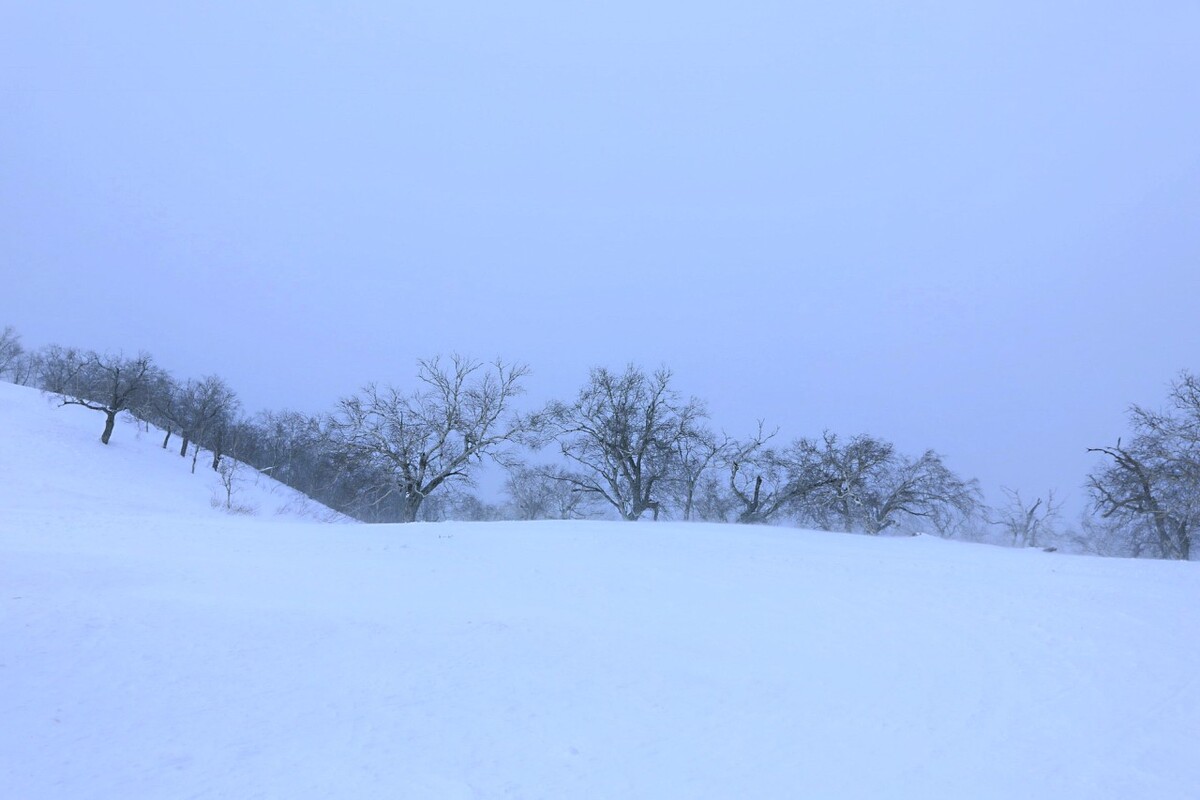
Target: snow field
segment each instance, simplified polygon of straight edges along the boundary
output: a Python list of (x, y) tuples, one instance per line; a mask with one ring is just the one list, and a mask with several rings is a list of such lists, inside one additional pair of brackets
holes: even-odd
[(0, 747), (0, 796), (18, 798), (499, 798), (880, 798), (1191, 798), (1200, 795), (1199, 573), (1195, 564), (1093, 559), (916, 538), (873, 538), (775, 528), (643, 523), (508, 523), (383, 526), (321, 524), (273, 512), (300, 506), (265, 479), (245, 486), (245, 499), (261, 507), (256, 517), (232, 516), (210, 507), (212, 470), (193, 476), (156, 448), (161, 439), (120, 424), (108, 449), (99, 444), (100, 414), (49, 405), (36, 392), (0, 384)]

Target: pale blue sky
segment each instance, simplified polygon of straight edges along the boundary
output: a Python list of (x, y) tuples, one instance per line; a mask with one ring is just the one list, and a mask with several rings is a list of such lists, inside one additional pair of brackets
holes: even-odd
[(34, 347), (51, 341), (100, 349), (147, 349), (180, 376), (220, 372), (251, 408), (322, 410), (369, 379), (409, 384), (417, 357), (453, 351), (530, 363), (529, 404), (573, 394), (592, 365), (672, 365), (681, 390), (707, 398), (718, 427), (745, 433), (761, 416), (790, 436), (871, 431), (913, 452), (931, 446), (993, 493), (1003, 484), (1032, 494), (1053, 487), (1081, 502), (1087, 448), (1122, 434), (1127, 403), (1159, 403), (1179, 369), (1200, 369), (1200, 6), (1194, 3), (328, 3), (0, 3), (0, 324), (14, 324)]

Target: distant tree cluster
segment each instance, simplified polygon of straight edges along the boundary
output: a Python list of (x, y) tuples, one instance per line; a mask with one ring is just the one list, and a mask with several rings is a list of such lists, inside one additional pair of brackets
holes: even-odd
[(671, 373), (664, 369), (651, 374), (631, 365), (619, 374), (597, 367), (573, 403), (553, 402), (529, 419), (529, 440), (537, 449), (553, 443), (572, 468), (543, 470), (541, 477), (613, 510), (626, 521), (667, 514), (687, 520), (765, 523), (783, 518), (831, 530), (858, 531), (873, 534), (922, 526), (946, 534), (981, 510), (978, 486), (953, 474), (933, 450), (913, 459), (898, 453), (890, 442), (862, 434), (843, 441), (828, 431), (819, 440), (799, 439), (779, 447), (771, 446), (776, 434), (760, 423), (755, 434), (740, 440), (708, 429), (705, 405), (694, 397), (685, 401), (671, 386)]
[[(514, 408), (529, 371), (525, 365), (455, 356), (418, 361), (414, 390), (370, 383), (323, 415), (271, 410), (245, 417), (235, 392), (216, 375), (178, 381), (143, 352), (131, 357), (51, 346), (28, 352), (11, 326), (0, 333), (0, 377), (52, 393), (63, 405), (77, 405), (103, 413), (102, 443), (110, 442), (118, 415), (126, 413), (163, 430), (163, 449), (177, 436), (180, 456), (191, 456), (193, 472), (203, 451), (219, 473), (226, 454), (349, 516), (368, 522), (519, 519), (649, 518), (761, 524), (782, 522), (829, 530), (878, 534), (899, 531), (978, 536), (988, 524), (1010, 545), (1035, 547), (1069, 542), (1096, 553), (1188, 559), (1200, 515), (1200, 381), (1185, 372), (1172, 388), (1168, 412), (1132, 408), (1133, 437), (1093, 451), (1106, 457), (1106, 465), (1087, 479), (1096, 516), (1084, 519), (1079, 532), (1069, 535), (1058, 529), (1060, 506), (1052, 493), (1029, 500), (1006, 488), (1003, 506), (986, 508), (976, 481), (960, 477), (931, 449), (913, 457), (873, 434), (842, 436), (825, 430), (819, 437), (779, 441), (778, 430), (759, 420), (750, 435), (738, 438), (710, 428), (705, 403), (676, 390), (670, 370), (593, 368), (574, 399), (553, 401), (529, 414)], [(504, 504), (487, 503), (472, 493), (482, 463), (495, 463), (506, 471)], [(232, 505), (232, 468), (222, 474)]]

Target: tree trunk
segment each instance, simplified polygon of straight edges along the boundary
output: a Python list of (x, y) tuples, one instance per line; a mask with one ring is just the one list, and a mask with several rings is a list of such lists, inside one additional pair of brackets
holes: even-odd
[(171, 429), (168, 427), (166, 431), (162, 445), (162, 449), (166, 449), (168, 445), (169, 439), (171, 435)]
[(104, 430), (101, 437), (101, 442), (106, 445), (108, 444), (115, 425), (115, 420), (117, 412), (112, 410), (105, 410), (106, 420)]
[(761, 490), (763, 479), (760, 474), (755, 480), (753, 495), (748, 501), (737, 491), (732, 476), (729, 484), (734, 490), (736, 496), (743, 500), (745, 507), (739, 514), (738, 522), (744, 524), (756, 524), (763, 521), (759, 513), (761, 504)]
[(181, 433), (182, 442), (180, 450), (180, 457), (186, 457), (188, 447), (190, 442), (188, 433), (184, 432), (185, 433)]
[(403, 516), (402, 522), (409, 523), (417, 521), (419, 510), (424, 497), (414, 493), (406, 496), (402, 510)]

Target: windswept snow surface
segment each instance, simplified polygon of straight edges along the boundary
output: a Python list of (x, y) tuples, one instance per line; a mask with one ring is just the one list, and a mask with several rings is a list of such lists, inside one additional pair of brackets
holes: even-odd
[(149, 436), (122, 425), (108, 448), (98, 444), (99, 414), (50, 406), (35, 391), (0, 387), (0, 798), (49, 798), (1192, 798), (1200, 796), (1200, 564), (1093, 559), (952, 543), (929, 537), (883, 539), (785, 529), (673, 524), (565, 523), (365, 526), (228, 515), (210, 508), (207, 476), (179, 475)]

